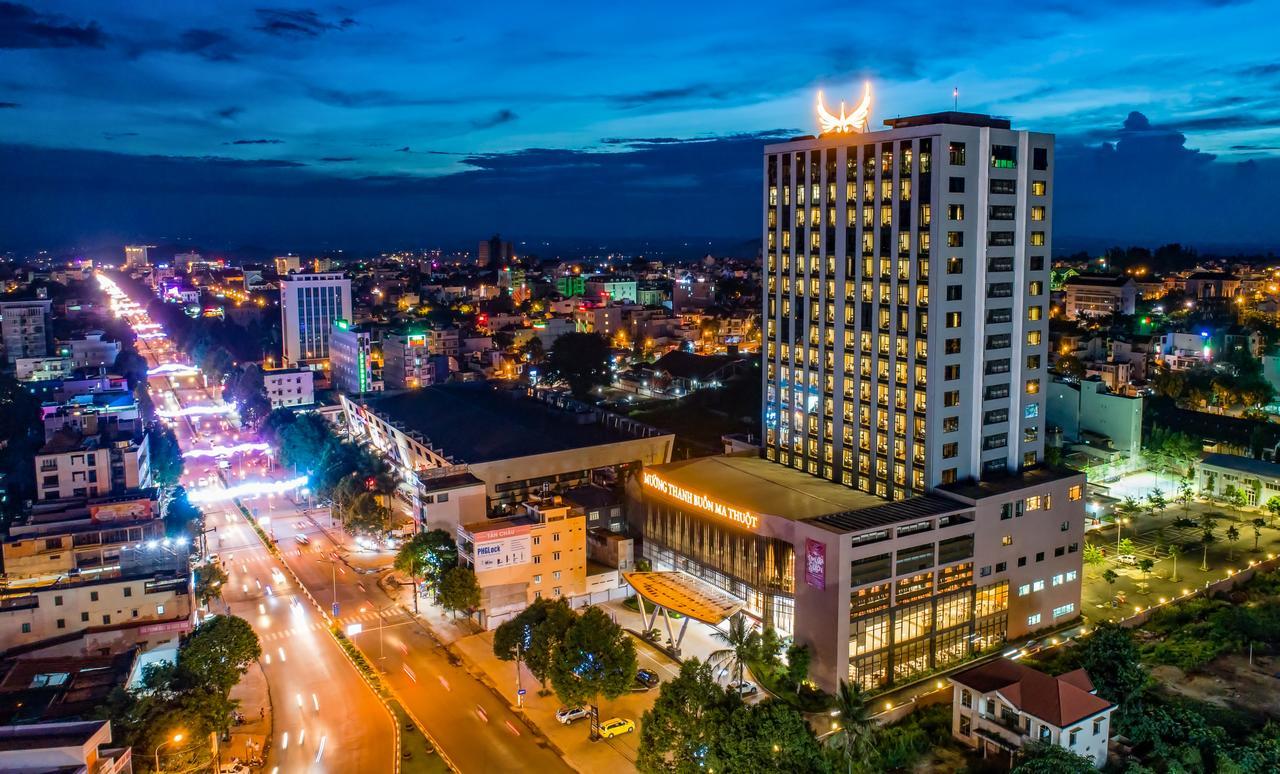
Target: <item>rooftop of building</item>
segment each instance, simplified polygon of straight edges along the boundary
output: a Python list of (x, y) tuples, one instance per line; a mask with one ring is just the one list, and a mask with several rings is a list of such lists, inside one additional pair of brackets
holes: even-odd
[(1087, 673), (1081, 669), (1055, 677), (1020, 663), (1001, 657), (962, 671), (949, 677), (952, 681), (980, 693), (998, 692), (1017, 709), (1062, 728), (1096, 715), (1112, 707), (1111, 703), (1091, 693), (1093, 685)]
[(594, 485), (587, 485), (574, 488), (564, 492), (561, 496), (565, 502), (587, 510), (618, 505), (621, 501), (619, 494), (614, 490)]
[(465, 469), (458, 472), (452, 472), (442, 475), (431, 475), (435, 469), (429, 469), (418, 473), (419, 482), (424, 491), (431, 492), (450, 490), (470, 486), (483, 486), (484, 482)]
[[(0, 726), (0, 752), (13, 752), (26, 753), (30, 751), (74, 747), (84, 747), (109, 724), (109, 720), (84, 720), (86, 721), (18, 724)], [(42, 774), (58, 774), (65, 772), (72, 774), (85, 771), (84, 766), (74, 763), (65, 763), (61, 765), (50, 763), (29, 769), (25, 767), (20, 771)]]
[(944, 111), (933, 113), (887, 119), (883, 121), (884, 125), (894, 129), (944, 124), (1003, 129), (1011, 129), (1011, 123), (1009, 119), (990, 115), (956, 111)]
[(674, 377), (695, 380), (706, 380), (728, 365), (745, 360), (744, 358), (733, 355), (702, 355), (676, 350), (665, 353), (649, 367), (653, 370), (665, 372)]
[(872, 508), (886, 503), (883, 498), (810, 475), (801, 471), (756, 457), (709, 456), (690, 459), (645, 468), (645, 473), (654, 473), (665, 481), (739, 509), (794, 520), (808, 520), (853, 510)]
[(1185, 278), (1189, 280), (1208, 280), (1237, 281), (1238, 277), (1230, 273), (1222, 271), (1201, 270), (1193, 272)]
[(109, 432), (104, 432), (94, 435), (83, 435), (79, 432), (71, 428), (64, 428), (53, 434), (37, 454), (42, 455), (57, 454), (80, 451), (92, 451), (103, 449), (121, 444), (133, 445), (138, 442), (129, 435), (114, 435)]
[(1071, 276), (1064, 282), (1067, 286), (1111, 287), (1120, 287), (1133, 282), (1133, 278), (1125, 275), (1081, 274)]
[(1083, 481), (1084, 474), (1079, 471), (1067, 469), (1056, 469), (1043, 466), (1025, 470), (1017, 473), (995, 476), (981, 480), (968, 479), (938, 487), (939, 492), (974, 501), (1038, 486), (1046, 485), (1063, 479), (1079, 477)]
[(0, 662), (0, 725), (58, 720), (73, 720), (93, 715), (117, 686), (122, 687), (127, 681), (134, 667), (137, 655), (135, 649), (112, 655), (100, 655), (14, 658)]
[(370, 407), (385, 417), (425, 436), (437, 450), (461, 463), (478, 463), (572, 450), (632, 440), (633, 438), (593, 421), (581, 421), (582, 416), (527, 397), (517, 392), (496, 388), (485, 382), (440, 384), (371, 401)]
[(1251, 475), (1276, 479), (1280, 479), (1280, 464), (1265, 461), (1242, 456), (1217, 453), (1213, 453), (1205, 456), (1201, 462), (1201, 466), (1209, 466), (1232, 470)]

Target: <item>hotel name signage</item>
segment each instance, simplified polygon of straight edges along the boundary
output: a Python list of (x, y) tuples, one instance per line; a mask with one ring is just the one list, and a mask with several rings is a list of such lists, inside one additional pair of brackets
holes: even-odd
[(643, 477), (644, 485), (674, 500), (688, 504), (707, 512), (719, 518), (733, 522), (739, 526), (754, 530), (759, 525), (759, 515), (752, 512), (736, 508), (706, 495), (688, 490), (670, 482), (651, 472), (644, 472)]

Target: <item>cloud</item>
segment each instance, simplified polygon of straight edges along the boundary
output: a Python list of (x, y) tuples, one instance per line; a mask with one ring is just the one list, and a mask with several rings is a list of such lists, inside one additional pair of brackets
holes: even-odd
[(335, 156), (331, 157), (323, 157), (318, 160), (325, 163), (337, 163), (348, 162), (356, 160), (356, 157), (344, 156)]
[(102, 134), (103, 138), (109, 140), (114, 140), (119, 138), (140, 136), (138, 132), (110, 132), (104, 131)]
[(243, 108), (238, 106), (228, 106), (214, 111), (213, 115), (218, 118), (226, 120), (233, 120), (245, 111)]
[(174, 47), (176, 51), (195, 55), (210, 61), (220, 62), (235, 61), (242, 51), (241, 47), (228, 33), (218, 30), (198, 28), (194, 28), (183, 31)]
[[(1206, 119), (1181, 120), (1169, 125), (1154, 124), (1142, 112), (1130, 112), (1119, 128), (1110, 131), (1113, 140), (1094, 145), (1060, 137), (1056, 159), (1055, 231), (1058, 235), (1105, 238), (1128, 244), (1180, 242), (1190, 244), (1255, 245), (1280, 241), (1280, 222), (1269, 214), (1270, 203), (1280, 197), (1280, 158), (1257, 159), (1241, 162), (1217, 159), (1216, 155), (1188, 147), (1183, 128), (1204, 126)], [(1233, 125), (1256, 125), (1256, 120), (1226, 121)]]
[(0, 102), (0, 109), (15, 109), (20, 107), (20, 103), (5, 101), (7, 102)]
[(24, 5), (8, 2), (0, 2), (0, 49), (83, 48), (102, 48), (107, 40), (107, 36), (96, 22), (92, 21), (85, 24), (79, 24), (59, 15), (43, 13)]
[(307, 86), (306, 92), (312, 99), (331, 106), (357, 108), (415, 106), (453, 106), (471, 103), (471, 98), (453, 97), (415, 97), (380, 89), (350, 90), (316, 86)]
[(357, 24), (352, 18), (343, 18), (336, 21), (324, 20), (315, 10), (299, 9), (256, 9), (259, 24), (257, 30), (271, 36), (300, 40), (316, 38), (330, 31), (346, 29)]
[(632, 108), (683, 102), (694, 100), (710, 100), (717, 101), (725, 99), (730, 92), (722, 87), (714, 87), (707, 84), (693, 84), (686, 86), (656, 89), (610, 95), (609, 100), (623, 108)]
[(237, 139), (235, 140), (222, 143), (225, 145), (268, 145), (281, 144), (285, 141), (278, 139)]
[(518, 119), (518, 115), (509, 109), (502, 109), (486, 117), (478, 119), (472, 121), (472, 127), (479, 129), (485, 129), (494, 127), (509, 123)]

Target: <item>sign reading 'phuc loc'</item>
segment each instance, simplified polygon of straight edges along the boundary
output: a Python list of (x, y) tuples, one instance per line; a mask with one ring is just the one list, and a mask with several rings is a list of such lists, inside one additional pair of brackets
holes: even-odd
[(748, 529), (755, 529), (759, 523), (759, 516), (755, 513), (737, 508), (703, 494), (691, 491), (670, 482), (651, 472), (644, 472), (643, 477), (644, 485), (670, 498), (693, 506), (720, 518), (728, 520)]

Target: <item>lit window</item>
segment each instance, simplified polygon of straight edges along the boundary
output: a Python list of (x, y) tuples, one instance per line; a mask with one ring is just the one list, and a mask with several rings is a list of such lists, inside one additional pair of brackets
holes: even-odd
[(1076, 485), (1072, 485), (1068, 490), (1068, 496), (1069, 500), (1074, 501), (1080, 500), (1082, 496), (1082, 485), (1078, 484)]
[(1013, 539), (1011, 535), (1004, 535), (1001, 540), (1001, 546), (1011, 546), (1013, 543)]
[(1027, 622), (1029, 626), (1033, 626), (1038, 625), (1041, 621), (1042, 615), (1037, 613), (1028, 617)]
[(1024, 584), (1019, 587), (1017, 592), (1020, 597), (1029, 595), (1031, 593), (1031, 589), (1029, 584)]
[(1032, 583), (1032, 589), (1035, 593), (1043, 590), (1045, 586), (1044, 580), (1037, 580)]

